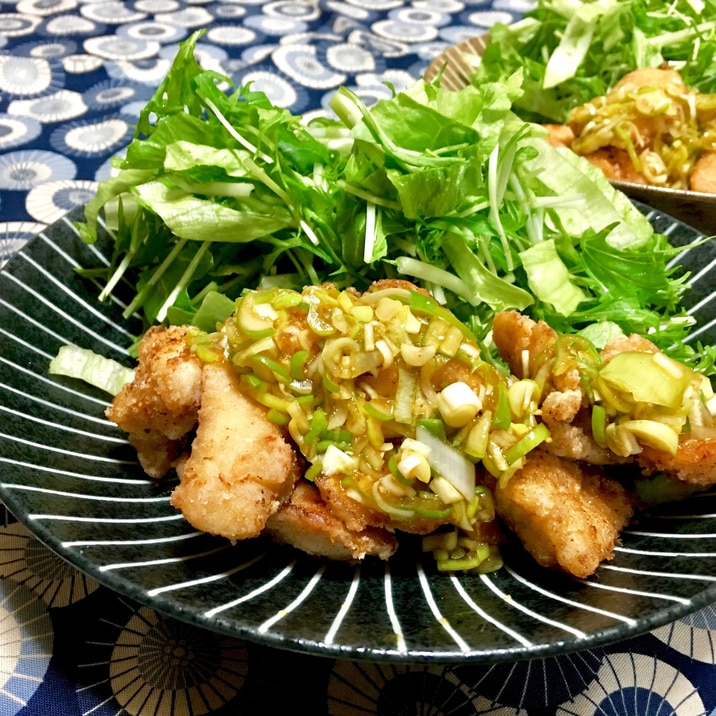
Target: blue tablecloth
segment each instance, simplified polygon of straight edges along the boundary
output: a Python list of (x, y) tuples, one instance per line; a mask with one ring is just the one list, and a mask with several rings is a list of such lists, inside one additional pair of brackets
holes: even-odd
[[(0, 516), (0, 713), (4, 716), (104, 714), (278, 714), (300, 709), (311, 714), (492, 714), (509, 715), (594, 714), (654, 716), (716, 714), (716, 609), (710, 607), (639, 638), (558, 658), (494, 665), (391, 665), (343, 661), (279, 651), (200, 630), (156, 613), (105, 588), (54, 556), (6, 511)], [(79, 0), (18, 0), (0, 3), (0, 264), (37, 233), (71, 209), (85, 203), (109, 171), (109, 158), (128, 142), (136, 115), (166, 72), (179, 42), (199, 27), (209, 28), (199, 47), (200, 60), (241, 83), (252, 81), (276, 103), (299, 113), (318, 112), (338, 85), (347, 84), (368, 100), (388, 95), (387, 82), (400, 89), (420, 75), (433, 57), (449, 45), (483, 32), (496, 21), (511, 22), (532, 5), (525, 0), (272, 0), (137, 0), (130, 2)]]

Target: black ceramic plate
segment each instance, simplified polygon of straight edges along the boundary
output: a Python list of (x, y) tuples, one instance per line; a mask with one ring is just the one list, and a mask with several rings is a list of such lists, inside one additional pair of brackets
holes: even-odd
[[(504, 549), (505, 568), (486, 576), (439, 574), (411, 543), (403, 544), (396, 559), (353, 566), (317, 560), (259, 539), (236, 545), (195, 532), (168, 503), (173, 482), (146, 479), (122, 433), (105, 419), (106, 396), (79, 382), (47, 376), (48, 363), (61, 344), (73, 342), (130, 364), (127, 348), (139, 326), (121, 319), (121, 305), (96, 301), (98, 287), (76, 276), (74, 268), (103, 262), (102, 246), (88, 247), (80, 241), (69, 217), (48, 228), (10, 261), (0, 276), (0, 499), (43, 543), (106, 586), (169, 615), (232, 636), (278, 647), (328, 656), (387, 661), (455, 660), (497, 661), (557, 654), (602, 644), (640, 633), (686, 614), (716, 599), (716, 493), (681, 503), (646, 517), (626, 532), (614, 560), (586, 581), (542, 571), (517, 546)], [(693, 272), (690, 302), (700, 327), (694, 340), (714, 341), (713, 283), (716, 252), (711, 245), (684, 253), (679, 260)], [(698, 232), (658, 212), (649, 212), (653, 225), (679, 245), (698, 237)]]

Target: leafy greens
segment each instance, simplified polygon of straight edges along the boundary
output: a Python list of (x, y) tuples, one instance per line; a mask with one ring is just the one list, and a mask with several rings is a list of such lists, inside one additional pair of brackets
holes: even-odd
[(201, 69), (193, 56), (201, 30), (182, 43), (168, 75), (141, 114), (134, 137), (123, 158), (115, 159), (116, 175), (102, 182), (78, 227), (85, 242), (95, 242), (102, 222), (113, 236), (114, 252), (105, 276), (104, 299), (126, 278), (136, 290), (125, 314), (142, 313), (147, 325), (157, 322), (194, 323), (209, 330), (233, 309), (233, 301), (245, 288), (296, 287), (324, 282), (363, 289), (379, 278), (405, 278), (425, 287), (469, 326), (488, 349), (493, 311), (514, 308), (546, 320), (560, 331), (573, 332), (597, 321), (647, 335), (674, 357), (713, 368), (683, 342), (691, 323), (679, 303), (685, 283), (667, 263), (677, 252), (624, 196), (614, 191), (594, 166), (543, 141), (543, 129), (520, 120), (511, 109), (523, 94), (521, 69), (500, 82), (481, 82), (455, 93), (421, 81), (368, 109), (352, 91), (341, 87), (330, 102), (337, 118), (326, 117), (307, 121), (271, 104), (265, 95), (248, 87), (233, 88), (226, 77)]
[(707, 93), (716, 92), (716, 0), (539, 0), (536, 7), (526, 13), (523, 19), (511, 25), (497, 24), (491, 28), (487, 46), (475, 73), (476, 83), (503, 81), (520, 68), (524, 73), (524, 93), (515, 103), (515, 111), (526, 120), (564, 123), (571, 109), (604, 94), (627, 72), (642, 67), (657, 67), (666, 61), (679, 71), (688, 87)]

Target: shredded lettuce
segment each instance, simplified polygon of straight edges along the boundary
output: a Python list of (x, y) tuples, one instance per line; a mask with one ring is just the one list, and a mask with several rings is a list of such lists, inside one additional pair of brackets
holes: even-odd
[(201, 30), (183, 42), (167, 77), (141, 114), (134, 138), (123, 157), (116, 160), (117, 175), (102, 182), (79, 227), (85, 242), (96, 241), (102, 216), (115, 242), (103, 298), (124, 278), (137, 290), (125, 313), (141, 312), (148, 325), (159, 322), (211, 324), (230, 312), (233, 301), (247, 288), (279, 286), (300, 290), (304, 285), (329, 282), (340, 288), (363, 288), (381, 278), (407, 278), (428, 289), (487, 346), (494, 310), (517, 309), (554, 322), (560, 332), (574, 332), (595, 321), (612, 321), (624, 331), (647, 333), (663, 350), (678, 350), (680, 360), (694, 358), (683, 341), (691, 325), (680, 303), (685, 281), (666, 265), (673, 256), (665, 237), (655, 234), (645, 217), (589, 164), (544, 142), (544, 130), (517, 117), (513, 109), (523, 94), (522, 68), (497, 82), (482, 81), (455, 93), (422, 81), (368, 108), (350, 89), (341, 87), (329, 103), (336, 116), (307, 121), (271, 104), (265, 95), (199, 67), (193, 56)]
[(96, 387), (113, 396), (117, 395), (123, 386), (133, 380), (135, 371), (114, 360), (98, 354), (91, 350), (71, 344), (67, 344), (60, 347), (57, 353), (50, 362), (49, 373), (78, 379)]
[(522, 20), (512, 25), (497, 24), (491, 27), (489, 41), (475, 74), (476, 83), (504, 81), (518, 70), (525, 72), (524, 93), (515, 103), (515, 112), (529, 121), (564, 122), (571, 109), (606, 93), (626, 72), (643, 67), (656, 67), (667, 61), (680, 72), (687, 86), (703, 92), (716, 92), (714, 57), (716, 50), (716, 0), (672, 0), (666, 3), (659, 0), (538, 0), (536, 7), (527, 12)]

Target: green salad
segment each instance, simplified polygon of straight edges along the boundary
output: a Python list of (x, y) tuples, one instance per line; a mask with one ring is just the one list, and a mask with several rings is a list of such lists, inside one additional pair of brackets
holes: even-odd
[(678, 252), (623, 195), (612, 188), (597, 168), (573, 154), (555, 149), (543, 140), (544, 130), (514, 114), (531, 89), (532, 77), (521, 66), (506, 76), (478, 81), (458, 93), (421, 81), (368, 108), (350, 89), (340, 88), (329, 103), (334, 115), (307, 121), (273, 104), (250, 86), (234, 87), (228, 78), (201, 68), (193, 55), (201, 30), (182, 43), (170, 71), (142, 112), (126, 155), (115, 159), (116, 175), (102, 182), (79, 227), (84, 241), (94, 242), (103, 223), (115, 241), (110, 267), (84, 272), (106, 282), (101, 298), (107, 298), (120, 280), (127, 279), (136, 290), (125, 314), (141, 313), (147, 326), (158, 323), (192, 324), (209, 331), (233, 312), (236, 300), (247, 289), (293, 289), (322, 284), (364, 290), (376, 279), (403, 278), (425, 289), (469, 327), (487, 358), (491, 357), (490, 332), (495, 311), (512, 308), (549, 323), (562, 334), (585, 330), (597, 347), (617, 332), (644, 334), (671, 357), (713, 374), (713, 349), (684, 343), (693, 322), (681, 305), (687, 277), (669, 262)]
[(511, 25), (497, 24), (491, 28), (489, 42), (479, 64), (475, 69), (474, 83), (506, 81), (517, 70), (524, 72), (524, 92), (514, 103), (514, 111), (526, 120), (563, 123), (572, 109), (603, 95), (626, 73), (637, 68), (658, 67), (665, 62), (680, 72), (686, 86), (704, 93), (716, 92), (716, 1), (708, 0), (540, 0), (535, 8), (526, 13), (523, 19)]

